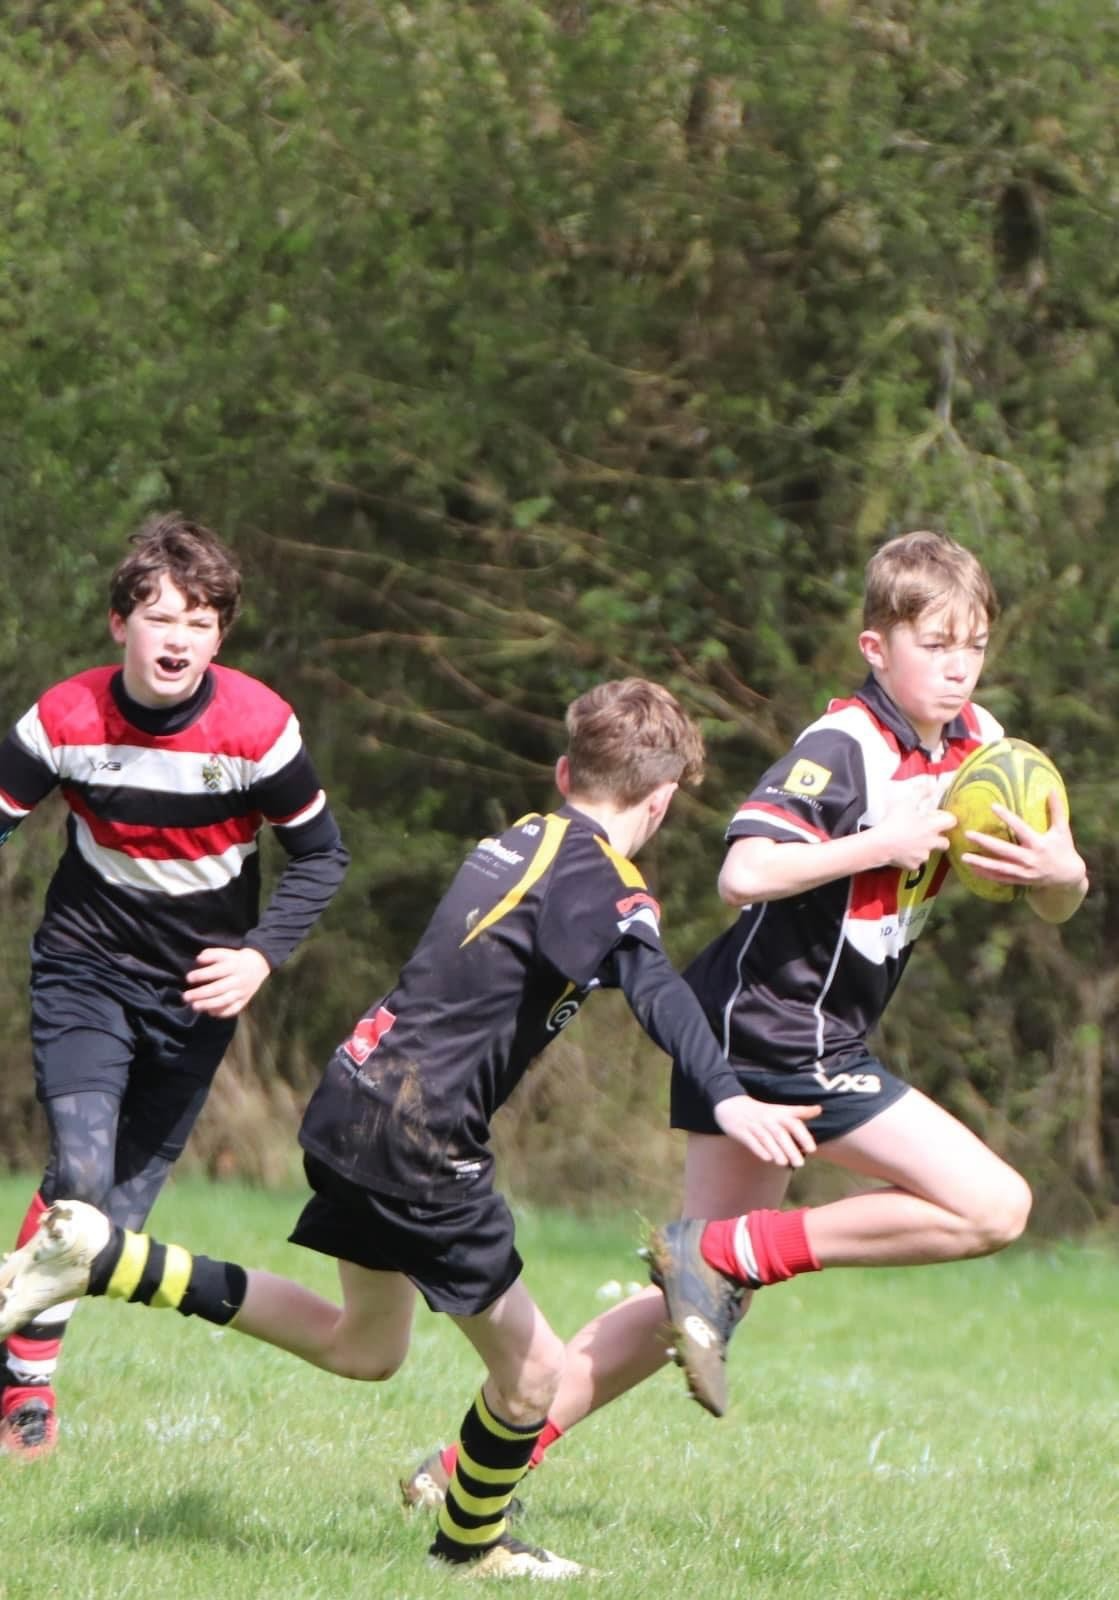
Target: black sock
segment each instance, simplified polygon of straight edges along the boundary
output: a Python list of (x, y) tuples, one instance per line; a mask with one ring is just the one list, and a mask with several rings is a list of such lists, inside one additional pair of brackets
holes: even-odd
[(114, 1224), (108, 1241), (92, 1264), (87, 1295), (114, 1298), (161, 1308), (171, 1307), (185, 1316), (195, 1315), (214, 1324), (227, 1325), (242, 1307), (247, 1289), (247, 1272), (237, 1264), (194, 1255), (179, 1245), (164, 1245), (145, 1234), (135, 1233)]
[(456, 1467), (438, 1516), (436, 1537), (430, 1552), (452, 1562), (473, 1561), (498, 1542), (506, 1531), (505, 1515), (515, 1490), (527, 1470), (532, 1452), (546, 1419), (526, 1425), (513, 1425), (492, 1414), (481, 1391), (464, 1419), (458, 1442)]

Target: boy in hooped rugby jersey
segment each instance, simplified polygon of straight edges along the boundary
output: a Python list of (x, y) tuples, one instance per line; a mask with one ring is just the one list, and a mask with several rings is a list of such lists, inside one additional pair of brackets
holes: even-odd
[[(66, 1197), (92, 1202), (124, 1226), (140, 1227), (189, 1135), (245, 1005), (315, 924), (342, 881), (348, 858), (289, 705), (261, 682), (213, 661), (240, 608), (241, 576), (232, 555), (210, 530), (172, 513), (146, 522), (110, 578), (110, 632), (123, 651), (122, 665), (90, 669), (53, 686), (21, 717), (0, 745), (0, 842), (57, 786), (69, 807), (66, 847), (51, 881), (31, 954), (31, 1029), (36, 1087), (50, 1134), (47, 1169), (18, 1233), (22, 1245), (52, 1202)], [(0, 1450), (28, 1457), (50, 1450), (58, 1433), (53, 1378), (71, 1307), (63, 1305), (12, 1333), (0, 1350)], [(268, 820), (289, 857), (264, 913), (260, 914), (258, 836)]]
[[(742, 915), (685, 970), (740, 1086), (749, 1095), (791, 1107), (811, 1102), (823, 1108), (811, 1125), (818, 1157), (889, 1186), (812, 1209), (780, 1210), (791, 1174), (725, 1139), (680, 1074), (673, 1076), (672, 1123), (688, 1133), (682, 1220), (657, 1231), (650, 1245), (656, 1287), (602, 1313), (568, 1342), (563, 1375), (535, 1461), (576, 1423), (661, 1368), (673, 1345), (697, 1400), (718, 1416), (726, 1409), (726, 1344), (752, 1290), (822, 1266), (929, 1263), (994, 1252), (1019, 1236), (1027, 1221), (1031, 1196), (1024, 1180), (951, 1115), (892, 1074), (868, 1049), (867, 1033), (881, 1018), (948, 869), (942, 853), (953, 817), (937, 807), (951, 775), (973, 749), (1002, 735), (998, 721), (972, 701), (997, 604), (989, 578), (975, 557), (944, 535), (919, 531), (889, 541), (869, 561), (859, 646), (871, 672), (855, 695), (835, 702), (760, 779), (732, 820), (718, 889)], [(1055, 797), (1050, 831), (1039, 835), (1008, 813), (1018, 843), (981, 839), (989, 854), (964, 857), (981, 876), (1026, 887), (1032, 909), (1054, 923), (1071, 917), (1088, 890), (1085, 868)], [(422, 1506), (440, 1502), (456, 1458), (452, 1445), (423, 1460), (404, 1485), (406, 1499)], [(673, 1332), (665, 1337), (665, 1299)]]
[[(743, 909), (735, 926), (699, 956), (688, 975), (746, 1092), (790, 1106), (810, 1098), (823, 1106), (813, 1131), (824, 1159), (886, 1186), (821, 1206), (779, 1211), (786, 1185), (723, 1140), (681, 1080), (674, 1084), (673, 1121), (691, 1135), (685, 1220), (658, 1230), (651, 1243), (652, 1274), (663, 1290), (693, 1396), (718, 1416), (726, 1407), (725, 1349), (746, 1295), (757, 1288), (825, 1267), (928, 1264), (984, 1255), (1012, 1243), (1026, 1226), (1032, 1197), (1024, 1180), (953, 1116), (891, 1073), (868, 1049), (867, 1039), (893, 992), (949, 867), (942, 853), (954, 818), (938, 807), (953, 773), (971, 751), (1003, 735), (994, 717), (972, 702), (998, 604), (987, 573), (971, 553), (944, 535), (917, 531), (888, 541), (868, 562), (860, 648), (871, 674), (853, 697), (833, 703), (761, 780), (732, 821), (719, 886), (722, 899)], [(1089, 884), (1060, 799), (1052, 793), (1049, 830), (1040, 834), (1004, 807), (994, 808), (1013, 831), (1013, 842), (969, 832), (975, 850), (962, 858), (978, 876), (1024, 889), (1031, 909), (1048, 922), (1064, 922), (1079, 908)]]
[(666, 689), (630, 678), (591, 689), (567, 708), (568, 750), (557, 762), (558, 810), (522, 819), (469, 853), (390, 992), (370, 1008), (331, 1059), (309, 1105), (300, 1135), (312, 1194), (292, 1239), (338, 1260), (343, 1304), (338, 1307), (286, 1279), (197, 1256), (120, 1228), (90, 1207), (61, 1203), (45, 1216), (33, 1238), (0, 1269), (0, 1327), (67, 1294), (88, 1293), (176, 1308), (267, 1341), (339, 1375), (376, 1381), (391, 1377), (407, 1353), (417, 1289), (433, 1310), (451, 1315), (488, 1370), (461, 1427), (455, 1471), (441, 1506), (432, 1556), (470, 1575), (560, 1578), (578, 1574), (578, 1565), (510, 1538), (507, 1508), (540, 1438), (565, 1352), (523, 1285), (510, 1208), (494, 1187), (489, 1123), (531, 1065), (595, 987), (620, 987), (644, 1030), (668, 1053), (717, 1127), (761, 1165), (800, 1165), (813, 1140), (805, 1124), (813, 1109), (763, 1104), (742, 1093), (691, 991), (670, 965), (660, 940), (658, 907), (631, 858), (658, 828), (679, 783), (699, 780), (702, 737)]

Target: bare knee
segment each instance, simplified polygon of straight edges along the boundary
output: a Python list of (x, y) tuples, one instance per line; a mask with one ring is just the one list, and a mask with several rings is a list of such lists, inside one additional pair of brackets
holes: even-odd
[(333, 1359), (324, 1364), (325, 1369), (338, 1376), (356, 1381), (378, 1383), (390, 1380), (400, 1368), (401, 1363), (381, 1360), (365, 1360), (359, 1357)]
[(1020, 1174), (1007, 1167), (998, 1186), (984, 1192), (968, 1219), (972, 1232), (972, 1243), (968, 1254), (981, 1255), (995, 1253), (1016, 1241), (1026, 1228), (1032, 1204), (1032, 1194), (1029, 1186)]
[(324, 1357), (319, 1364), (335, 1375), (355, 1381), (377, 1383), (388, 1381), (400, 1370), (407, 1352), (406, 1348), (392, 1351), (360, 1349), (344, 1345), (324, 1351)]
[(527, 1425), (548, 1415), (558, 1390), (564, 1363), (564, 1346), (557, 1337), (546, 1342), (537, 1340), (530, 1355), (514, 1373), (505, 1373), (500, 1381), (491, 1373), (487, 1383), (487, 1390), (493, 1406), (504, 1421), (516, 1425)]

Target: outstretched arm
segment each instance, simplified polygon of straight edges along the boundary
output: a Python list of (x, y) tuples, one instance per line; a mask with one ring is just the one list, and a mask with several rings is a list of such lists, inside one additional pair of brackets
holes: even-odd
[(615, 951), (612, 959), (615, 978), (645, 1031), (695, 1081), (713, 1109), (714, 1118), (723, 1132), (750, 1150), (759, 1160), (798, 1168), (816, 1145), (805, 1123), (820, 1112), (818, 1107), (778, 1106), (744, 1095), (734, 1072), (721, 1053), (709, 1023), (695, 995), (662, 952), (635, 939), (628, 940)]

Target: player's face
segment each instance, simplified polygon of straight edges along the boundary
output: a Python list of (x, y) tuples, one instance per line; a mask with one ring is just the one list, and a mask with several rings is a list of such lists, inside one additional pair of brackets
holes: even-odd
[(152, 708), (173, 706), (191, 697), (222, 642), (218, 612), (211, 606), (193, 606), (165, 573), (155, 596), (139, 603), (126, 618), (110, 613), (110, 630), (115, 641), (124, 647), (123, 673), (125, 690), (137, 703)]
[(866, 631), (860, 638), (860, 646), (886, 692), (911, 723), (923, 742), (931, 749), (939, 741), (942, 729), (972, 696), (984, 664), (990, 629), (985, 616), (971, 616), (948, 604), (929, 611), (912, 623), (899, 624), (886, 631)]

